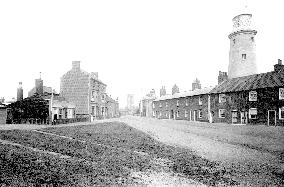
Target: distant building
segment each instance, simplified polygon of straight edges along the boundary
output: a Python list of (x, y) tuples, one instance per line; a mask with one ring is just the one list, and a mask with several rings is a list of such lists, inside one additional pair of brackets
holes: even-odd
[(199, 80), (197, 78), (193, 81), (192, 85), (192, 89), (193, 91), (197, 89), (201, 89), (201, 85)]
[(142, 99), (139, 104), (139, 106), (140, 116), (147, 117), (153, 117), (153, 101), (156, 99), (156, 95), (154, 89), (152, 89), (149, 94), (148, 94), (144, 97)]
[[(89, 73), (85, 71), (80, 68), (80, 61), (72, 61), (72, 69), (70, 70), (61, 77), (60, 91), (60, 95), (70, 102), (74, 103), (76, 106), (76, 116), (92, 117), (90, 119), (97, 119), (106, 118), (109, 116), (110, 112), (113, 113), (108, 106), (117, 101), (111, 100), (107, 101), (106, 86), (108, 86), (98, 79), (98, 73), (93, 72)], [(114, 105), (117, 106), (117, 104)]]
[(19, 87), (17, 89), (17, 101), (19, 101), (23, 100), (23, 93), (22, 82), (19, 82)]
[(28, 97), (30, 97), (34, 95), (36, 93), (40, 95), (49, 94), (53, 93), (51, 92), (55, 93), (55, 91), (52, 91), (52, 87), (43, 86), (43, 81), (40, 77), (39, 79), (35, 79), (35, 87), (31, 89), (28, 93)]
[(6, 105), (1, 102), (0, 103), (0, 124), (6, 124), (7, 116), (7, 109)]
[(179, 93), (179, 89), (177, 85), (175, 84), (172, 88), (172, 95), (177, 94), (175, 93)]
[(127, 109), (129, 110), (133, 110), (134, 108), (134, 95), (132, 94), (128, 94), (127, 97)]
[(161, 90), (160, 88), (160, 97), (166, 95), (166, 90), (165, 86), (162, 86)]

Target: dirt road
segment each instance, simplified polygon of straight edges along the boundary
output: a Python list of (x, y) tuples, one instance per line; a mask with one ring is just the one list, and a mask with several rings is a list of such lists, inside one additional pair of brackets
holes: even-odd
[[(218, 162), (223, 166), (234, 173), (236, 177), (241, 179), (243, 185), (273, 185), (273, 175), (284, 175), (284, 127), (250, 126), (234, 126), (226, 124), (213, 124), (196, 122), (165, 120), (130, 116), (127, 116), (116, 119), (111, 119), (111, 121), (118, 121), (126, 123), (131, 126), (141, 130), (149, 134), (162, 142), (173, 145), (185, 147), (191, 149), (197, 154), (210, 160)], [(278, 179), (283, 182), (283, 177)]]

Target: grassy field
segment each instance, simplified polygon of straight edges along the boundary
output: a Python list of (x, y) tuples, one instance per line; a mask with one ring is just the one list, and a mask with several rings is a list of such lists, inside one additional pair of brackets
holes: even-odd
[[(10, 186), (16, 186), (20, 185), (29, 186), (40, 184), (65, 186), (116, 185), (131, 185), (142, 184), (131, 174), (134, 172), (144, 172), (148, 173), (153, 171), (158, 172), (165, 171), (180, 174), (185, 177), (204, 184), (212, 186), (219, 185), (237, 185), (239, 184), (233, 172), (226, 170), (214, 162), (212, 162), (197, 156), (188, 150), (165, 145), (153, 139), (149, 136), (122, 123), (114, 123), (103, 123), (94, 125), (67, 127), (40, 129), (42, 131), (72, 137), (72, 139), (40, 133), (35, 131), (17, 130), (0, 131), (0, 139), (10, 141), (15, 143), (19, 143), (26, 147), (0, 144), (0, 183)], [(60, 153), (60, 155), (55, 155), (43, 153), (31, 150), (30, 147), (51, 152)]]

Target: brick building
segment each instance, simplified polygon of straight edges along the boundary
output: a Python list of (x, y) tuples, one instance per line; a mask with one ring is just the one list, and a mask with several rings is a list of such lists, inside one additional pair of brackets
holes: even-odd
[(213, 88), (205, 88), (203, 89), (195, 89), (195, 90), (182, 93), (177, 93), (173, 95), (169, 95), (163, 96), (153, 101), (153, 115), (155, 118), (162, 119), (189, 120), (190, 121), (209, 121), (208, 110), (208, 103), (209, 93)]
[(280, 59), (278, 63), (274, 67), (274, 71), (266, 73), (257, 74), (235, 78), (226, 80), (213, 89), (210, 93), (211, 100), (211, 104), (210, 106), (213, 119), (213, 122), (240, 123), (238, 124), (256, 124), (279, 125), (284, 126), (284, 67)]
[(98, 79), (98, 73), (93, 72), (89, 73), (85, 71), (80, 68), (80, 61), (72, 61), (72, 69), (66, 73), (61, 77), (60, 91), (60, 95), (70, 102), (74, 103), (76, 106), (76, 115), (78, 116), (96, 118), (98, 119), (103, 118), (110, 116), (110, 113), (117, 114), (118, 108), (112, 106), (118, 106), (117, 101), (111, 99), (107, 100), (108, 97), (106, 93), (106, 85), (102, 81)]

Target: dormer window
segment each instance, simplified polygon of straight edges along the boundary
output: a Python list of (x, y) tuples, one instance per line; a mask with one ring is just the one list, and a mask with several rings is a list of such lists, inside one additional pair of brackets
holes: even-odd
[(246, 60), (246, 54), (242, 54), (242, 60)]

